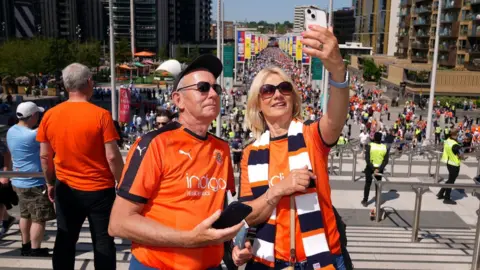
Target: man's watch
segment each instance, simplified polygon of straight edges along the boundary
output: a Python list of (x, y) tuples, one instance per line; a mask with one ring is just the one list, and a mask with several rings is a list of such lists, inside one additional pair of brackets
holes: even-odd
[(346, 88), (349, 86), (349, 74), (347, 70), (345, 73), (345, 78), (344, 82), (339, 83), (332, 80), (331, 75), (329, 77), (329, 84), (334, 87), (341, 89)]

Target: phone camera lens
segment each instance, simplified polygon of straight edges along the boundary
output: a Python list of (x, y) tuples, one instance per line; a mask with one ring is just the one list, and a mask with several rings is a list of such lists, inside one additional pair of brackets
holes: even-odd
[(311, 14), (311, 10), (309, 9), (307, 9), (307, 13), (310, 14)]
[(312, 14), (312, 19), (315, 19), (316, 18), (315, 14)]

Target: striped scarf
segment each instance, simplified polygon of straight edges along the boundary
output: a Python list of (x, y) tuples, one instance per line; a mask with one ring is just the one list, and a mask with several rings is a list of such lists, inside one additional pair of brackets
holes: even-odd
[[(333, 260), (329, 248), (325, 234), (321, 211), (314, 181), (313, 180), (306, 193), (293, 194), (300, 226), (303, 246), (307, 257), (308, 269), (334, 269), (332, 264)], [(253, 196), (255, 199), (263, 195), (269, 187), (269, 153), (270, 133), (267, 129), (261, 136), (260, 139), (255, 141), (252, 146), (248, 160), (248, 174)], [(276, 229), (276, 210), (275, 208), (268, 221), (261, 225), (257, 226), (256, 235), (253, 245), (253, 249), (254, 261), (259, 263), (251, 264), (247, 265), (247, 269), (267, 269), (274, 266), (275, 262), (274, 246)], [(289, 170), (299, 169), (307, 165), (310, 171), (312, 169), (303, 134), (303, 123), (297, 120), (293, 120), (290, 125), (288, 131), (288, 144)]]

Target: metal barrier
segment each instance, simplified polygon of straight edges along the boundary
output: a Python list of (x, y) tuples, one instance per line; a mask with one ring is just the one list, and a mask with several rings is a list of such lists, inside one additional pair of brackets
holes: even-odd
[[(387, 185), (406, 186), (411, 186), (416, 195), (415, 199), (414, 220), (412, 230), (411, 242), (418, 242), (418, 233), (420, 225), (420, 216), (423, 193), (428, 190), (428, 188), (432, 187), (466, 189), (471, 189), (475, 190), (480, 188), (480, 185), (474, 184), (451, 184), (429, 183), (396, 182), (379, 181), (374, 177), (373, 178), (377, 186), (375, 206), (376, 211), (375, 214), (375, 221), (380, 223), (381, 209), (381, 200), (382, 188)], [(480, 251), (480, 215), (477, 215), (477, 222), (476, 226), (474, 248), (472, 260), (472, 270), (478, 270), (480, 266), (480, 257), (479, 253)], [(374, 174), (374, 176), (381, 176), (387, 179), (383, 174)]]

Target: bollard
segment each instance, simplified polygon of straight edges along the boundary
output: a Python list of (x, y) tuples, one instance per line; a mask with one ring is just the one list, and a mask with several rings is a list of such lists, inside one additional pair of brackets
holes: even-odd
[(477, 117), (476, 119), (476, 123), (478, 126), (480, 118)]
[(355, 182), (356, 178), (356, 170), (357, 156), (357, 152), (352, 149), (353, 156), (352, 171), (352, 181)]
[(414, 161), (412, 161), (413, 155), (413, 150), (410, 150), (409, 154), (408, 155), (408, 163), (409, 161), (408, 168), (408, 177), (411, 177), (412, 162)]
[(394, 177), (394, 166), (396, 158), (394, 157), (392, 157), (391, 168), (391, 177)]
[(390, 121), (390, 112), (388, 112), (387, 117), (388, 121)]
[(455, 123), (458, 123), (458, 116), (455, 116)]
[[(377, 223), (381, 221), (380, 220), (381, 212), (380, 214), (381, 208), (381, 200), (382, 188), (382, 184), (380, 181), (377, 186), (376, 191), (375, 208), (376, 206), (375, 220)], [(375, 176), (371, 176), (373, 177), (373, 181), (377, 181), (375, 178)]]
[(343, 174), (342, 173), (343, 161), (343, 148), (338, 149), (340, 150), (339, 153), (339, 175)]
[(477, 176), (480, 176), (480, 156), (477, 156), (478, 163), (477, 166)]
[(335, 154), (334, 153), (330, 155), (331, 159), (330, 160), (330, 174), (333, 174), (334, 170), (333, 167)]
[[(480, 267), (480, 253), (479, 255), (480, 249), (480, 237), (479, 233), (480, 229), (480, 215), (477, 215), (477, 220), (475, 236), (474, 247), (472, 261), (472, 265), (471, 269), (474, 270), (478, 270)], [(476, 211), (480, 213), (480, 209)]]
[(422, 115), (420, 115), (419, 120), (422, 121)]
[(428, 157), (429, 162), (428, 173), (429, 178), (432, 174), (431, 173), (432, 159), (433, 158)]
[(420, 187), (414, 189), (416, 196), (415, 201), (414, 220), (412, 231), (411, 242), (417, 242), (418, 240), (418, 235), (420, 220), (420, 213), (421, 209), (422, 197), (423, 189)]
[(441, 154), (442, 154), (441, 152), (437, 152), (436, 168), (435, 173), (435, 183), (438, 183), (439, 181), (439, 174), (440, 164)]

